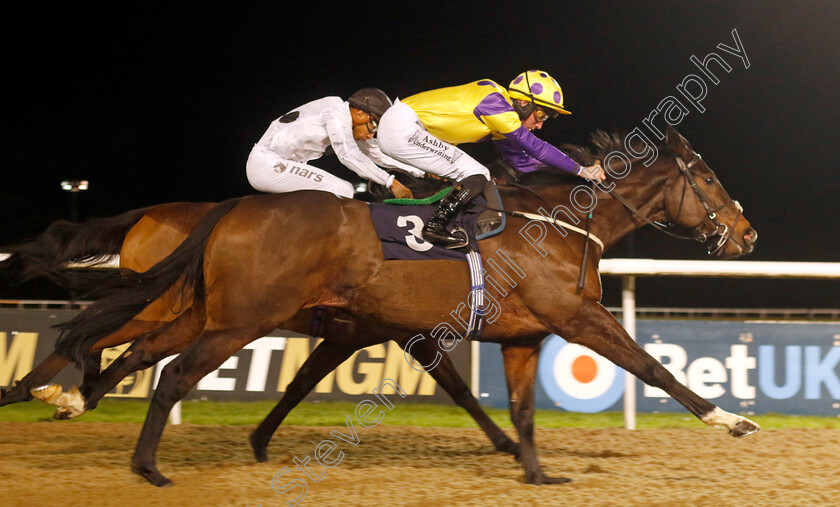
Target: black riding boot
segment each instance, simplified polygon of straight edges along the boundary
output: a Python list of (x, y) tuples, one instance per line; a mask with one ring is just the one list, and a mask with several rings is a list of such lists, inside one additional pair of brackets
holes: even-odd
[(422, 231), (423, 240), (451, 249), (464, 247), (468, 242), (468, 238), (460, 237), (454, 235), (446, 229), (462, 208), (483, 191), (488, 179), (478, 174), (465, 179), (451, 190), (439, 203), (437, 209), (425, 225)]

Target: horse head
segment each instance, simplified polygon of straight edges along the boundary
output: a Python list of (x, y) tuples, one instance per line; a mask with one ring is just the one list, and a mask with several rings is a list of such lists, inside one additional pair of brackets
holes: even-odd
[(668, 179), (663, 190), (665, 213), (670, 224), (689, 230), (694, 239), (706, 244), (708, 253), (719, 258), (736, 258), (752, 252), (758, 235), (743, 214), (743, 209), (739, 203), (731, 198), (715, 174), (684, 137), (679, 134), (673, 127), (668, 127), (665, 141), (668, 149), (674, 156), (672, 162), (679, 175)]

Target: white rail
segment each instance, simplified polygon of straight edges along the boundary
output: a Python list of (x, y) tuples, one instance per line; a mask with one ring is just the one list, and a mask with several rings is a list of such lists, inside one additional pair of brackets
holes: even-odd
[[(676, 260), (646, 259), (608, 258), (600, 260), (600, 274), (620, 276), (686, 276), (690, 277), (781, 278), (803, 278), (840, 279), (840, 262), (806, 262), (760, 261)], [(71, 263), (69, 267), (90, 268), (119, 268), (119, 255), (109, 256), (105, 262), (93, 265), (89, 263)], [(0, 253), (0, 261), (5, 260), (10, 254)]]
[[(119, 268), (119, 255), (113, 255), (104, 257), (104, 262), (98, 263), (82, 262), (84, 263), (72, 263), (68, 264), (68, 267), (75, 268), (100, 268), (104, 269), (113, 268)], [(5, 260), (11, 255), (7, 253), (0, 253), (0, 262)]]
[(601, 260), (599, 268), (602, 274), (622, 276), (668, 276), (762, 278), (831, 278), (840, 279), (840, 262), (792, 262), (758, 261), (673, 260), (612, 258)]

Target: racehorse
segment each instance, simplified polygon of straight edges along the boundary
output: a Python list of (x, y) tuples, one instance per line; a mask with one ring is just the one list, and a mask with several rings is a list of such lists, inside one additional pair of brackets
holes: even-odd
[[(395, 336), (419, 344), (426, 340), (425, 332), (439, 339), (449, 311), (458, 307), (470, 280), (464, 263), (449, 261), (385, 261), (365, 203), (340, 199), (321, 192), (298, 192), (290, 194), (246, 197), (222, 203), (207, 214), (188, 237), (171, 255), (144, 273), (127, 272), (103, 289), (103, 297), (66, 325), (58, 344), (59, 354), (81, 360), (97, 340), (112, 333), (176, 283), (203, 311), (205, 322), (200, 335), (164, 369), (132, 460), (132, 469), (157, 486), (171, 482), (156, 469), (155, 455), (169, 411), (197, 382), (243, 346), (305, 310), (323, 305), (351, 316), (373, 331), (353, 338), (324, 332), (325, 341), (356, 347), (380, 343)], [(480, 340), (501, 343), (511, 404), (511, 417), (518, 434), (526, 482), (536, 484), (569, 482), (544, 475), (537, 458), (533, 438), (534, 384), (541, 341), (551, 332), (592, 349), (653, 387), (661, 388), (706, 424), (726, 427), (732, 436), (745, 436), (760, 429), (751, 420), (726, 412), (689, 390), (631, 339), (611, 314), (598, 303), (602, 293), (597, 268), (603, 249), (587, 245), (590, 240), (608, 248), (627, 233), (647, 223), (667, 223), (688, 230), (691, 237), (712, 243), (710, 251), (722, 259), (751, 253), (757, 234), (706, 164), (675, 130), (670, 127), (657, 159), (645, 167), (625, 153), (608, 166), (617, 180), (609, 195), (599, 188), (600, 204), (587, 210), (592, 216), (585, 235), (551, 233), (544, 222), (514, 214), (505, 231), (480, 243), (483, 251), (505, 252), (523, 278), (493, 300), (495, 312), (485, 327)], [(540, 173), (516, 185), (499, 188), (506, 209), (537, 211), (550, 202), (568, 202), (577, 182)], [(168, 340), (186, 332), (179, 324), (189, 310), (159, 333)], [(608, 159), (620, 143), (588, 155)], [(571, 209), (556, 207), (548, 215)], [(579, 278), (578, 267), (588, 276)], [(534, 226), (543, 234), (534, 237)]]
[[(34, 240), (6, 249), (14, 253), (10, 259), (0, 265), (0, 269), (17, 270), (21, 279), (44, 277), (63, 287), (89, 291), (102, 281), (102, 276), (85, 277), (65, 268), (68, 262), (103, 263), (109, 255), (120, 254), (120, 267), (140, 272), (147, 270), (177, 247), (201, 218), (218, 203), (169, 203), (124, 213), (116, 217), (97, 219), (85, 225), (59, 221)], [(183, 331), (175, 342), (157, 339), (161, 331), (177, 317), (190, 309), (191, 303), (182, 301), (176, 292), (171, 290), (156, 300), (116, 332), (104, 337), (93, 344), (81, 363), (84, 374), (82, 387), (62, 393), (60, 386), (47, 383), (70, 362), (55, 351), (12, 387), (0, 389), (0, 406), (33, 399), (32, 391), (41, 399), (58, 406), (54, 419), (70, 419), (96, 407), (98, 401), (129, 373), (151, 366), (167, 356), (179, 353), (199, 334), (204, 324), (202, 307), (192, 308), (190, 322), (195, 322), (192, 334)], [(321, 379), (361, 347), (344, 346), (323, 340), (312, 352), (286, 390), (277, 406), (249, 440), (258, 461), (267, 461), (267, 445), (275, 429), (285, 417), (314, 387)], [(452, 398), (470, 414), (498, 450), (518, 456), (518, 446), (483, 411), (446, 355), (432, 376)], [(351, 316), (343, 315), (337, 321), (329, 313), (320, 316), (326, 332), (351, 337), (369, 330), (357, 325)], [(281, 325), (283, 329), (312, 334), (313, 311), (307, 309)], [(135, 341), (113, 365), (100, 374), (101, 353), (103, 349), (130, 342)], [(429, 360), (442, 352), (434, 341), (411, 350), (419, 360)], [(421, 195), (434, 189), (416, 185), (412, 186)]]
[[(36, 239), (5, 248), (12, 255), (0, 265), (0, 270), (23, 281), (39, 277), (48, 279), (60, 287), (88, 292), (98, 285), (100, 277), (91, 273), (85, 275), (66, 268), (67, 263), (86, 263), (94, 267), (107, 261), (109, 256), (119, 254), (121, 267), (138, 271), (145, 271), (172, 251), (185, 237), (206, 212), (218, 203), (170, 203), (127, 212), (115, 217), (98, 219), (82, 224), (60, 221), (53, 224)], [(172, 320), (174, 302), (165, 295), (154, 302), (116, 333), (100, 340), (91, 350), (91, 354), (81, 364), (86, 380), (95, 378), (100, 371), (100, 358), (102, 349), (123, 344)], [(0, 406), (32, 399), (31, 390), (50, 381), (70, 361), (53, 352), (13, 387), (0, 389)]]

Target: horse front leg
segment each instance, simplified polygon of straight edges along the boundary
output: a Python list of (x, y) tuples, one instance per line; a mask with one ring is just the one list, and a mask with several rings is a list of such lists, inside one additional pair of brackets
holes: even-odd
[(574, 318), (565, 324), (558, 326), (556, 332), (567, 341), (585, 346), (603, 356), (649, 385), (663, 390), (707, 425), (725, 427), (733, 437), (742, 437), (756, 432), (760, 429), (757, 424), (745, 418), (725, 411), (699, 396), (681, 383), (663, 366), (634, 341), (618, 322), (604, 307), (594, 300), (585, 297)]
[(534, 419), (535, 405), (534, 392), (541, 340), (526, 344), (503, 346), (502, 351), (509, 394), (511, 419), (519, 435), (521, 453), (519, 459), (524, 468), (525, 476), (525, 482), (529, 484), (555, 484), (571, 482), (569, 478), (554, 478), (546, 476), (543, 472), (538, 460), (534, 438)]

